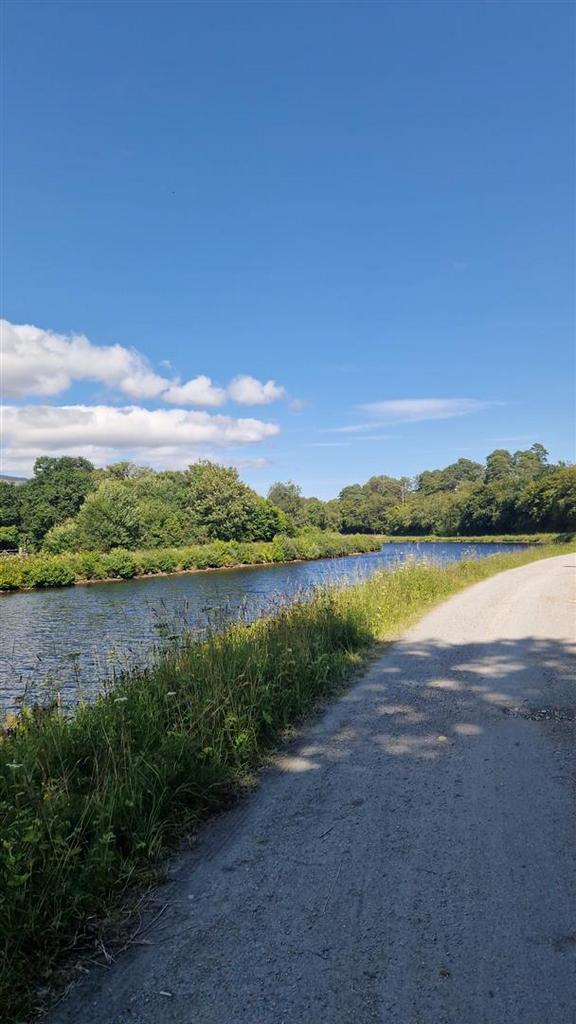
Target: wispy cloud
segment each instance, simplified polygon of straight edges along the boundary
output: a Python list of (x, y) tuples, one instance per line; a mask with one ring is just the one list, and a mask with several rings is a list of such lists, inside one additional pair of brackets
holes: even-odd
[(312, 442), (304, 444), (303, 447), (312, 448), (341, 447), (348, 447), (353, 443), (350, 441), (342, 441), (340, 442)]
[[(466, 415), (480, 411), (494, 404), (493, 402), (468, 398), (407, 398), (361, 404), (358, 408), (362, 411), (383, 421), (394, 422), (417, 422), (451, 418)], [(365, 429), (361, 427), (349, 429)]]

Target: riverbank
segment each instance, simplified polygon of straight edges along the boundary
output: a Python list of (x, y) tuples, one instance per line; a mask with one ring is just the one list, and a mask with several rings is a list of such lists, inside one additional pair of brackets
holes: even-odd
[(96, 582), (112, 582), (120, 580), (166, 576), (210, 570), (261, 566), (362, 554), (378, 551), (386, 543), (521, 543), (538, 545), (570, 543), (575, 534), (536, 534), (439, 537), (434, 535), (408, 536), (357, 534), (343, 534), (311, 530), (295, 537), (277, 536), (272, 542), (227, 542), (219, 541), (179, 548), (162, 548), (135, 550), (118, 548), (108, 552), (89, 551), (54, 555), (42, 553), (27, 555), (6, 555), (0, 558), (0, 594), (4, 592), (63, 587)]
[(407, 536), (385, 535), (380, 538), (383, 544), (392, 542), (405, 543), (409, 542), (418, 543), (469, 543), (473, 544), (492, 543), (522, 543), (539, 545), (571, 543), (576, 537), (575, 533), (535, 533), (531, 534), (503, 534), (471, 536), (461, 535), (446, 536), (428, 535), (413, 535)]
[(66, 719), (58, 709), (25, 712), (21, 718), (7, 720), (0, 742), (0, 813), (3, 841), (0, 850), (0, 996), (7, 1021), (18, 1021), (45, 997), (53, 982), (54, 962), (78, 940), (95, 942), (99, 923), (128, 902), (127, 891), (154, 878), (164, 855), (176, 839), (226, 802), (248, 774), (258, 767), (288, 727), (339, 688), (374, 643), (392, 638), (435, 602), (495, 573), (573, 549), (554, 546), (440, 566), (416, 563), (379, 575), (355, 587), (325, 588), (308, 602), (287, 607), (276, 616), (247, 625), (236, 625), (201, 642), (187, 642), (145, 672), (125, 676), (91, 705), (82, 706)]
[(0, 559), (0, 591), (27, 590), (38, 588), (60, 587), (89, 582), (110, 582), (114, 580), (166, 575), (212, 569), (233, 568), (341, 557), (378, 551), (382, 545), (382, 538), (374, 535), (352, 534), (347, 535), (319, 531), (302, 534), (296, 537), (278, 536), (271, 542), (228, 542), (220, 541), (180, 548), (168, 548), (141, 550), (114, 549), (107, 553), (91, 551), (53, 555), (43, 554), (5, 556)]

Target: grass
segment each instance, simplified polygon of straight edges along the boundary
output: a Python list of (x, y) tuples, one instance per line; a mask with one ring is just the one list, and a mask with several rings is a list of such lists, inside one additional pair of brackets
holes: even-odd
[(25, 710), (19, 719), (7, 720), (0, 738), (0, 999), (6, 1022), (20, 1021), (38, 1005), (38, 986), (50, 987), (54, 965), (93, 921), (106, 917), (137, 886), (149, 881), (175, 840), (227, 802), (244, 778), (261, 764), (288, 727), (337, 690), (375, 643), (393, 637), (438, 600), (501, 571), (574, 548), (556, 546), (440, 566), (412, 563), (354, 586), (321, 590), (305, 602), (283, 608), (275, 616), (249, 625), (236, 624), (199, 642), (189, 640), (142, 673), (127, 675), (90, 705), (82, 705), (68, 718), (58, 708)]

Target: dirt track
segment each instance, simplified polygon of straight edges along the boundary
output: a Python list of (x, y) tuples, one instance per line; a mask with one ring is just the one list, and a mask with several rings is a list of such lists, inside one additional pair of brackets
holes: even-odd
[(361, 681), (319, 719), (264, 777), (260, 790), (203, 831), (194, 850), (178, 858), (158, 900), (169, 907), (145, 936), (154, 944), (130, 950), (107, 973), (97, 969), (50, 1015), (51, 1024), (488, 1024), (573, 1024), (576, 1019), (576, 733), (574, 556), (563, 555), (496, 576), (457, 596), (428, 615), (370, 669)]

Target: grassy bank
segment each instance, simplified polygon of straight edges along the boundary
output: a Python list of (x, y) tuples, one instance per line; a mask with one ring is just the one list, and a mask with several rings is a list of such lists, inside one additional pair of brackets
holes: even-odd
[(235, 625), (200, 642), (187, 642), (143, 673), (128, 675), (92, 705), (81, 706), (67, 719), (57, 709), (25, 712), (19, 721), (7, 721), (0, 739), (0, 997), (6, 1021), (20, 1021), (35, 1003), (34, 984), (51, 985), (51, 966), (87, 926), (119, 906), (131, 886), (148, 881), (175, 839), (226, 802), (240, 781), (261, 762), (288, 726), (339, 687), (374, 642), (392, 637), (434, 603), (478, 580), (567, 549), (549, 547), (439, 567), (415, 563), (374, 577), (359, 586), (321, 590), (314, 598), (250, 625)]
[(10, 590), (68, 586), (75, 583), (111, 579), (127, 579), (145, 575), (162, 574), (246, 565), (270, 564), (348, 555), (379, 550), (382, 538), (369, 535), (342, 534), (318, 531), (302, 534), (296, 537), (276, 536), (272, 542), (229, 542), (219, 541), (187, 547), (138, 550), (114, 549), (107, 553), (91, 551), (52, 555), (42, 553), (22, 556), (13, 555), (0, 558), (0, 590)]
[(383, 543), (400, 542), (460, 543), (522, 543), (543, 545), (552, 544), (563, 544), (572, 542), (576, 537), (575, 533), (533, 533), (531, 534), (513, 534), (466, 536), (462, 535), (456, 536), (412, 535), (406, 536), (386, 535), (380, 538)]

